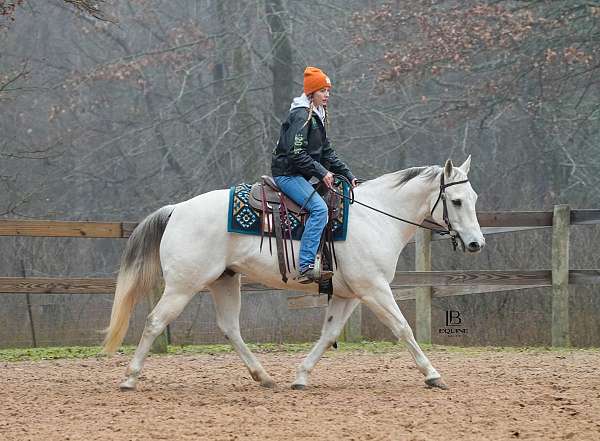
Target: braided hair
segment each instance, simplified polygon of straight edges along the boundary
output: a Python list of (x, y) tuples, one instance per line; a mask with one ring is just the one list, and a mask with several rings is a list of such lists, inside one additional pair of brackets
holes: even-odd
[[(306, 126), (308, 124), (312, 117), (314, 109), (313, 100), (313, 96), (312, 94), (308, 97), (309, 99), (309, 106), (308, 117), (306, 121), (302, 127)], [(323, 106), (325, 114), (324, 123), (327, 131), (329, 128), (329, 119), (327, 106)]]
[(309, 99), (309, 106), (308, 117), (302, 127), (304, 127), (308, 124), (312, 117), (313, 111), (313, 96), (312, 94), (308, 97)]

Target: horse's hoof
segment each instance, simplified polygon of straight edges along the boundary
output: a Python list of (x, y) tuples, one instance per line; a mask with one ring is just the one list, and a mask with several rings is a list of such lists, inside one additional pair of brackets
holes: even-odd
[(429, 379), (425, 380), (426, 385), (431, 388), (439, 388), (443, 390), (447, 390), (449, 388), (441, 378), (432, 378), (434, 379)]
[(302, 384), (292, 384), (291, 388), (294, 390), (304, 390), (306, 389), (306, 385)]
[(127, 380), (120, 384), (119, 389), (124, 392), (129, 391), (135, 391), (136, 387), (136, 384), (130, 380)]
[(259, 382), (262, 387), (271, 389), (275, 388), (276, 384), (273, 380), (269, 379), (269, 380)]

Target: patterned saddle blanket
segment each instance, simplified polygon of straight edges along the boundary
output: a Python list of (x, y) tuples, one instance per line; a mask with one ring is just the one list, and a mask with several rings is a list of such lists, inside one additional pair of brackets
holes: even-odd
[[(228, 232), (254, 235), (261, 236), (261, 229), (263, 235), (273, 235), (273, 227), (266, 224), (268, 217), (262, 217), (260, 211), (252, 206), (249, 201), (252, 184), (242, 183), (230, 188), (230, 193), (228, 213)], [(347, 233), (349, 206), (349, 202), (347, 198), (340, 198), (337, 212), (337, 216), (332, 223), (333, 240), (338, 241), (342, 241), (346, 239)], [(305, 216), (288, 211), (288, 218), (293, 240), (300, 240), (302, 235)], [(350, 189), (346, 183), (340, 182), (336, 190), (348, 197)]]

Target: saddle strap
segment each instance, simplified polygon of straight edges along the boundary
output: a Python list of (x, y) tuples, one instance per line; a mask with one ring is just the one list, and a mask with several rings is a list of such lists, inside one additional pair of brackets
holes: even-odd
[(327, 239), (329, 242), (329, 259), (333, 261), (330, 262), (331, 266), (331, 269), (337, 269), (337, 257), (335, 253), (335, 242), (333, 239), (333, 221), (329, 222), (331, 223), (327, 227)]
[(282, 193), (280, 191), (279, 196), (280, 202), (279, 207), (280, 211), (279, 212), (280, 222), (282, 229), (282, 245), (284, 250), (286, 269), (289, 273), (290, 269), (288, 250), (287, 243), (287, 212)]
[(337, 219), (339, 212), (339, 206), (340, 196), (335, 192), (327, 189), (323, 196), (326, 202), (328, 209), (328, 222), (326, 225), (322, 238), (324, 250), (327, 250), (329, 263), (331, 267), (331, 270), (337, 269), (337, 257), (335, 252), (334, 237), (334, 220)]
[(285, 252), (282, 237), (282, 230), (281, 219), (280, 204), (273, 204), (272, 208), (273, 210), (274, 229), (276, 241), (277, 254), (278, 258), (279, 269), (284, 283), (288, 281), (285, 260)]
[(293, 268), (296, 268), (293, 243), (291, 223), (289, 217), (289, 212), (286, 204), (284, 195), (280, 191), (279, 195), (280, 201), (281, 214), (281, 218), (283, 227), (283, 241), (285, 249), (286, 263), (288, 271), (291, 271), (289, 260), (287, 242), (289, 241), (290, 245)]
[(336, 206), (336, 208), (330, 208), (329, 221), (326, 227), (327, 231), (327, 236), (329, 248), (329, 255), (331, 267), (332, 270), (338, 268), (337, 258), (335, 250), (335, 245), (333, 229), (334, 229), (334, 220), (337, 216), (338, 211)]
[[(339, 199), (332, 191), (324, 195), (328, 206), (328, 214), (329, 220), (322, 234), (319, 249), (319, 253), (321, 256), (321, 261), (322, 269), (331, 270), (337, 269), (338, 265), (333, 236), (334, 222), (338, 214), (338, 207)], [(319, 293), (327, 294), (328, 302), (330, 302), (333, 294), (333, 290), (332, 279), (319, 282)]]
[[(333, 268), (331, 264), (331, 256), (329, 252), (327, 244), (327, 227), (323, 232), (321, 236), (321, 241), (319, 247), (318, 254), (320, 257), (320, 270), (332, 270)], [(324, 280), (320, 280), (318, 284), (318, 292), (322, 294), (327, 294), (328, 304), (331, 300), (333, 292), (333, 288), (332, 279)]]
[(263, 243), (264, 239), (264, 227), (266, 221), (267, 228), (267, 232), (269, 243), (269, 247), (270, 255), (272, 255), (271, 228), (271, 221), (273, 220), (273, 216), (268, 213), (267, 208), (267, 200), (264, 186), (262, 183), (260, 187), (262, 198), (261, 202), (260, 227), (259, 227), (261, 239), (260, 246), (260, 252), (262, 252)]

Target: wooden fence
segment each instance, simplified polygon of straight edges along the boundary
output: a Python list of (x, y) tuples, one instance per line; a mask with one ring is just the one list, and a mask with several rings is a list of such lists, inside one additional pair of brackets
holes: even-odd
[[(418, 229), (415, 239), (415, 272), (397, 271), (391, 286), (396, 300), (416, 300), (416, 325), (415, 334), (418, 341), (424, 343), (431, 343), (431, 298), (491, 292), (497, 292), (540, 287), (552, 287), (552, 346), (570, 346), (568, 301), (569, 297), (568, 286), (582, 284), (600, 284), (600, 269), (591, 269), (569, 270), (569, 234), (571, 225), (591, 225), (600, 223), (600, 210), (570, 210), (569, 205), (556, 205), (552, 211), (524, 212), (481, 212), (477, 214), (479, 222), (485, 235), (504, 233), (543, 228), (552, 228), (552, 268), (547, 270), (463, 271), (431, 271), (431, 240), (444, 240), (440, 235), (432, 238), (430, 230)], [(360, 339), (360, 334), (362, 314), (359, 306), (346, 326), (345, 335), (349, 340)], [(297, 308), (326, 306), (326, 299), (304, 295), (290, 299), (290, 307)]]
[[(397, 300), (416, 299), (416, 337), (419, 342), (431, 342), (431, 298), (438, 297), (501, 291), (546, 286), (552, 286), (552, 346), (569, 346), (568, 286), (572, 284), (600, 284), (600, 269), (569, 270), (569, 226), (574, 225), (600, 224), (600, 210), (570, 210), (569, 205), (556, 205), (553, 211), (521, 212), (478, 212), (479, 221), (485, 235), (541, 228), (553, 228), (552, 253), (552, 268), (547, 270), (469, 271), (431, 271), (431, 241), (442, 239), (438, 237), (432, 238), (430, 231), (422, 229), (416, 234), (416, 272), (398, 271), (391, 285)], [(0, 236), (70, 237), (91, 238), (128, 238), (137, 224), (133, 222), (89, 222), (34, 220), (0, 220)], [(105, 294), (114, 292), (116, 280), (109, 278), (0, 277), (0, 293), (48, 294), (57, 293)], [(327, 306), (326, 296), (320, 296), (304, 294), (288, 298), (288, 306), (293, 309)], [(347, 340), (360, 339), (361, 313), (360, 306), (348, 322), (343, 337)], [(243, 291), (263, 291), (272, 289), (243, 279)]]

